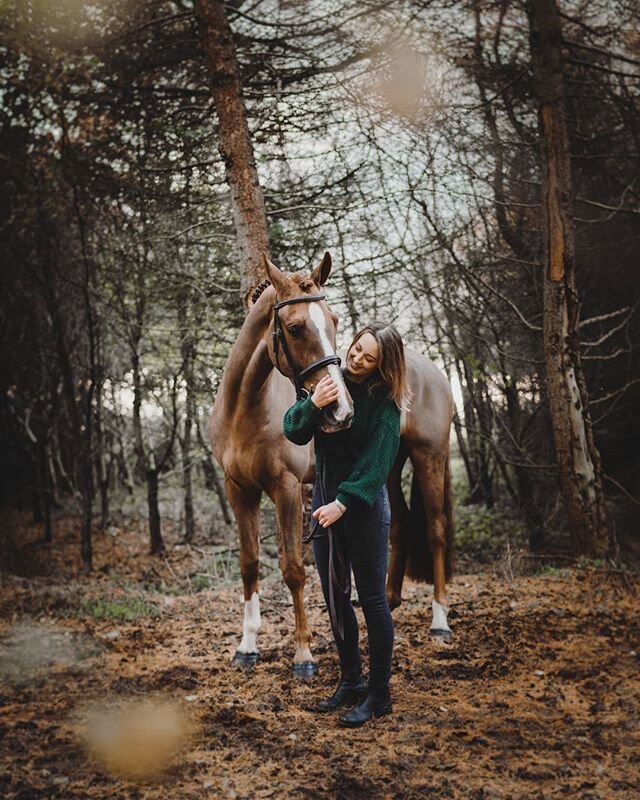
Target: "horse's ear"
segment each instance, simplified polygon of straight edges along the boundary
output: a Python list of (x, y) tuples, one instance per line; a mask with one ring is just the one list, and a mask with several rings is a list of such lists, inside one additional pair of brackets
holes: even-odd
[(266, 253), (263, 253), (263, 260), (266, 271), (270, 281), (276, 289), (277, 294), (281, 296), (288, 292), (290, 286), (290, 282), (286, 275), (274, 264), (271, 262)]
[(329, 277), (332, 265), (332, 261), (330, 253), (327, 251), (324, 255), (322, 260), (318, 266), (311, 272), (311, 277), (317, 285), (321, 286), (325, 284)]

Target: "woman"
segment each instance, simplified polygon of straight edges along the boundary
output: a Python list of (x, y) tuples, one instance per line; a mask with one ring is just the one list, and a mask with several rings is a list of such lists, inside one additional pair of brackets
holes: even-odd
[[(308, 398), (296, 402), (284, 415), (284, 433), (293, 443), (306, 444), (314, 435), (316, 450), (316, 481), (312, 507), (319, 527), (313, 539), (314, 552), (327, 607), (335, 610), (330, 616), (341, 665), (341, 680), (334, 694), (317, 705), (316, 711), (330, 711), (357, 703), (355, 707), (340, 718), (340, 724), (349, 727), (358, 727), (373, 718), (389, 714), (392, 708), (389, 686), (394, 632), (385, 590), (390, 513), (386, 481), (397, 454), (400, 440), (400, 412), (407, 396), (404, 350), (400, 335), (392, 325), (374, 322), (357, 333), (348, 351), (345, 366), (345, 379), (354, 404), (354, 416), (350, 429), (328, 434), (318, 429), (324, 409), (338, 399), (338, 387), (330, 376), (323, 377)], [(331, 548), (345, 569), (347, 582), (352, 569), (367, 626), (370, 658), (369, 684), (362, 675), (358, 625), (349, 594), (332, 585), (330, 555)]]

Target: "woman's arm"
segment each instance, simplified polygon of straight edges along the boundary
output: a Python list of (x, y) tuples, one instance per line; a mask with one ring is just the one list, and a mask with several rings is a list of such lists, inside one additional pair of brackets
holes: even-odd
[(312, 439), (316, 429), (317, 423), (323, 410), (317, 407), (309, 396), (305, 399), (298, 400), (295, 404), (286, 411), (283, 421), (283, 427), (284, 433), (287, 439), (296, 444), (301, 445), (307, 444)]
[(308, 396), (306, 399), (297, 401), (285, 414), (283, 422), (283, 427), (286, 438), (296, 444), (303, 445), (308, 443), (314, 435), (318, 420), (324, 408), (337, 400), (338, 396), (338, 388), (334, 381), (329, 375), (325, 375), (318, 383), (312, 396)]
[(372, 506), (381, 487), (385, 484), (398, 452), (400, 441), (400, 412), (394, 404), (388, 403), (384, 407), (378, 420), (375, 425), (367, 447), (356, 462), (347, 478), (338, 485), (336, 499), (348, 508), (355, 498), (364, 501), (367, 505)]

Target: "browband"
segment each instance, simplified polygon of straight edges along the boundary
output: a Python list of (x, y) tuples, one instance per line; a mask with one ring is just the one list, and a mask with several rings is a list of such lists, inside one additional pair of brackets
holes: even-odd
[(308, 295), (276, 302), (273, 307), (274, 310), (277, 310), (285, 305), (294, 304), (302, 302), (308, 302), (324, 300), (326, 295)]

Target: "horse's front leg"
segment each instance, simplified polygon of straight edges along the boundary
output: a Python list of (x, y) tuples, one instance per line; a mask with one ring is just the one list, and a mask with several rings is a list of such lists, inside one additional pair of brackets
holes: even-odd
[(279, 541), (279, 554), (281, 571), (292, 596), (295, 620), (295, 649), (293, 671), (297, 677), (306, 678), (311, 677), (317, 673), (317, 664), (313, 658), (310, 648), (311, 636), (304, 604), (305, 571), (302, 554), (302, 539), (303, 513), (301, 487), (300, 481), (292, 474), (287, 474), (279, 480), (273, 492), (273, 499), (275, 504)]
[(247, 668), (254, 666), (258, 658), (257, 635), (261, 625), (259, 594), (259, 544), (260, 520), (259, 511), (261, 492), (253, 488), (241, 487), (230, 479), (225, 479), (226, 492), (233, 509), (238, 527), (240, 544), (240, 565), (244, 594), (244, 617), (242, 638), (233, 659), (235, 665)]

